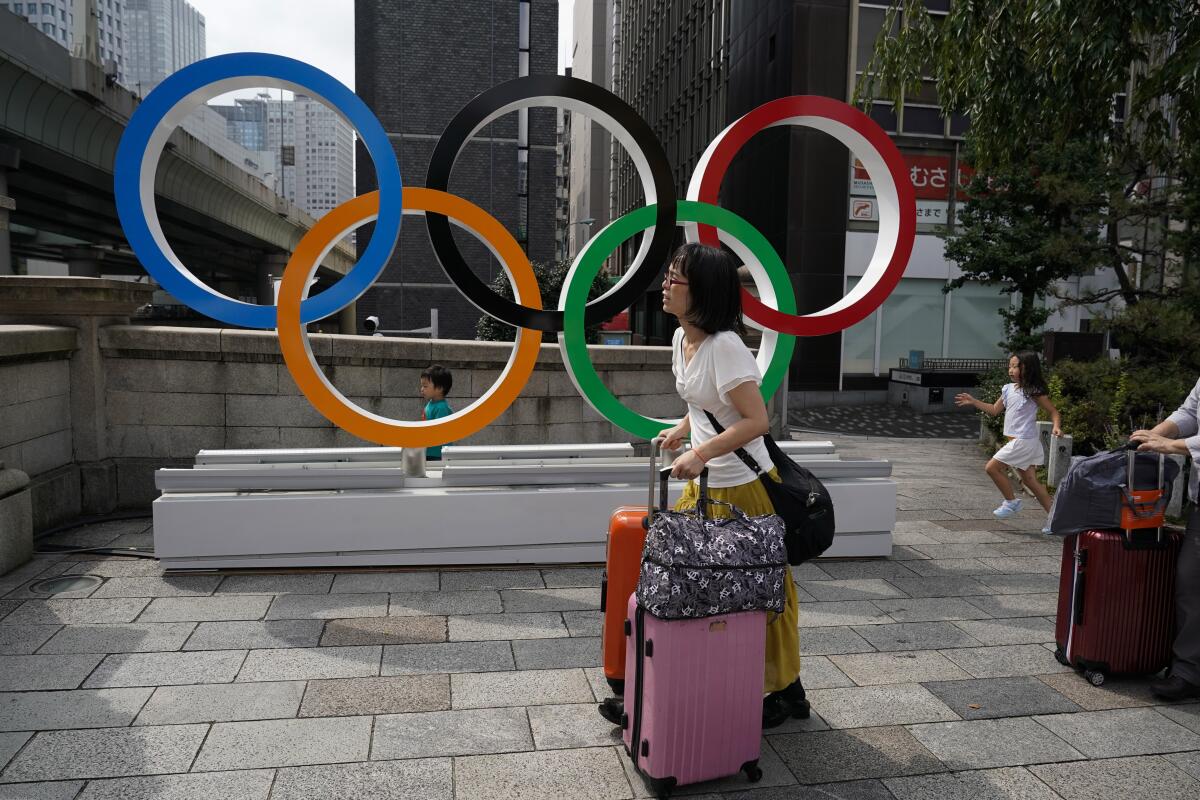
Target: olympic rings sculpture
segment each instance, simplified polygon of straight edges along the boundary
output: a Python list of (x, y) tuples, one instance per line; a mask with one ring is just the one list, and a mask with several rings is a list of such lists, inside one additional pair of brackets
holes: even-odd
[[(560, 332), (559, 347), (567, 371), (580, 394), (604, 418), (633, 435), (649, 439), (676, 421), (644, 417), (623, 405), (603, 384), (588, 356), (584, 326), (601, 322), (628, 308), (650, 286), (670, 256), (675, 225), (683, 224), (687, 240), (728, 245), (750, 270), (759, 298), (742, 289), (744, 317), (763, 334), (757, 358), (763, 377), (761, 393), (769, 398), (785, 378), (797, 337), (835, 333), (863, 320), (882, 304), (903, 276), (915, 240), (915, 193), (898, 149), (882, 129), (860, 111), (827, 97), (793, 96), (768, 102), (733, 122), (712, 141), (702, 156), (683, 200), (677, 198), (670, 163), (648, 124), (622, 99), (586, 81), (559, 76), (527, 76), (507, 81), (475, 97), (452, 119), (434, 149), (425, 188), (405, 187), (387, 134), (363, 101), (329, 74), (297, 60), (263, 53), (240, 53), (211, 57), (183, 68), (158, 85), (133, 113), (117, 150), (114, 189), (118, 214), (130, 245), (151, 276), (175, 298), (209, 317), (240, 327), (276, 329), (284, 362), (301, 392), (324, 417), (355, 436), (386, 446), (427, 447), (467, 438), (495, 420), (515, 400), (532, 373), (544, 331)], [(284, 270), (277, 306), (248, 304), (218, 293), (193, 275), (170, 248), (158, 218), (154, 191), (157, 165), (170, 134), (187, 115), (217, 95), (270, 83), (318, 98), (358, 132), (375, 166), (379, 190), (349, 200), (323, 216), (302, 238)], [(497, 382), (479, 399), (447, 417), (429, 421), (402, 421), (376, 415), (355, 405), (333, 386), (316, 364), (304, 324), (332, 315), (358, 299), (382, 273), (395, 247), (403, 215), (424, 213), (433, 250), (450, 279), (480, 311), (518, 328), (513, 350)], [(593, 236), (573, 261), (555, 309), (543, 309), (530, 260), (506, 229), (482, 208), (446, 192), (458, 153), (477, 131), (509, 111), (543, 105), (561, 106), (603, 125), (627, 149), (642, 182), (648, 204), (614, 220)], [(733, 157), (754, 134), (768, 127), (789, 125), (819, 129), (845, 144), (864, 165), (875, 186), (880, 218), (878, 242), (862, 281), (835, 304), (814, 313), (799, 316), (788, 272), (772, 246), (752, 224), (716, 204), (722, 179)], [(335, 285), (311, 298), (306, 295), (319, 264), (340, 238), (370, 221), (376, 228), (357, 262)], [(513, 285), (515, 301), (499, 297), (473, 273), (453, 241), (451, 222), (473, 234), (493, 253)], [(638, 232), (646, 232), (629, 269), (609, 291), (588, 303), (587, 291), (608, 255)]]

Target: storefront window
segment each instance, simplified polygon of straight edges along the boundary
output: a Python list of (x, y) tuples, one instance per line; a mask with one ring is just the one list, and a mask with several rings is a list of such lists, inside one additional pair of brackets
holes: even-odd
[(1004, 357), (998, 343), (1004, 338), (1003, 323), (998, 311), (1010, 304), (1010, 295), (1001, 294), (999, 285), (970, 283), (952, 292), (948, 352), (949, 357), (974, 358), (986, 358)]
[[(843, 374), (872, 374), (874, 370), (874, 358), (877, 318), (877, 313), (871, 315), (843, 332), (843, 355), (842, 370)], [(861, 279), (856, 277), (848, 277), (846, 291), (849, 292)]]
[(944, 284), (941, 280), (921, 279), (902, 279), (884, 303), (882, 313), (880, 343), (880, 361), (881, 373), (898, 363), (898, 358), (902, 356), (907, 358), (911, 350), (922, 350), (928, 357), (941, 357), (942, 350), (945, 296), (941, 290)]

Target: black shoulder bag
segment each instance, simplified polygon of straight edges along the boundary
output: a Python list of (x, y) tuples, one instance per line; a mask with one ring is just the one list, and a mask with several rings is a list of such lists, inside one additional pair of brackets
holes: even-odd
[[(832, 543), (835, 531), (835, 521), (833, 504), (828, 490), (812, 472), (801, 466), (783, 452), (770, 434), (764, 434), (763, 439), (770, 457), (783, 481), (777, 482), (770, 477), (743, 447), (733, 451), (754, 473), (765, 488), (775, 510), (785, 523), (785, 545), (789, 564), (796, 565), (821, 555)], [(725, 430), (710, 411), (704, 411), (718, 435)]]

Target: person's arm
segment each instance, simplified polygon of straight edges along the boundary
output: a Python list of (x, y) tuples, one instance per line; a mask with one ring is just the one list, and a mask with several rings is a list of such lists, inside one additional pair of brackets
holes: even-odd
[(684, 439), (689, 437), (691, 432), (690, 415), (686, 412), (679, 423), (662, 431), (659, 435), (663, 440), (662, 445), (662, 449), (672, 451), (680, 449)]
[(755, 381), (749, 379), (728, 391), (727, 396), (741, 418), (723, 432), (681, 455), (674, 463), (673, 476), (690, 479), (698, 476), (708, 461), (731, 452), (759, 437), (769, 432), (769, 421), (765, 403)]
[(959, 406), (972, 406), (978, 410), (991, 416), (998, 416), (1004, 409), (1004, 404), (1003, 395), (991, 404), (986, 403), (975, 398), (970, 393), (961, 393), (955, 396), (955, 404)]
[(1200, 459), (1200, 423), (1197, 416), (1200, 405), (1200, 382), (1199, 380), (1181, 407), (1167, 418), (1150, 430), (1136, 430), (1131, 435), (1130, 440), (1139, 443), (1139, 451), (1146, 451), (1180, 455), (1191, 455), (1195, 461)]
[(1039, 394), (1036, 398), (1037, 405), (1051, 416), (1052, 428), (1052, 436), (1061, 436), (1061, 420), (1059, 412), (1050, 400), (1048, 396)]

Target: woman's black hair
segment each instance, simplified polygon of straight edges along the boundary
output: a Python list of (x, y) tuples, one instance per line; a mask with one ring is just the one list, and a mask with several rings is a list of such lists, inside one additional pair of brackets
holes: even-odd
[(675, 252), (671, 263), (688, 282), (690, 291), (690, 303), (687, 313), (687, 320), (710, 335), (719, 331), (730, 330), (744, 333), (745, 329), (742, 322), (741, 283), (738, 274), (738, 266), (732, 255), (720, 249), (697, 243), (686, 243)]
[(1029, 350), (1014, 354), (1018, 361), (1020, 373), (1020, 379), (1019, 387), (1027, 396), (1032, 397), (1048, 394), (1048, 388), (1041, 367), (1039, 355)]

